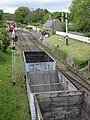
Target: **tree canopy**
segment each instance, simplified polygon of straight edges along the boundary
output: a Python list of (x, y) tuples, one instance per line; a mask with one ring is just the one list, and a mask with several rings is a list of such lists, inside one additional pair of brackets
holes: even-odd
[(72, 19), (72, 23), (73, 23), (76, 30), (77, 31), (86, 32), (84, 31), (90, 32), (90, 0), (73, 0), (72, 4), (70, 8), (70, 15)]
[(44, 18), (46, 15), (47, 14), (50, 12), (46, 9), (41, 9), (39, 8), (34, 11), (31, 11), (30, 14), (30, 21), (33, 22), (31, 23), (38, 22), (43, 24), (44, 22)]
[(24, 25), (24, 23), (28, 24), (29, 23), (33, 25), (44, 24), (47, 20), (49, 16), (50, 15), (51, 15), (53, 19), (60, 19), (61, 21), (61, 16), (62, 12), (56, 12), (50, 13), (47, 9), (43, 9), (39, 8), (35, 10), (32, 11), (32, 9), (30, 12), (29, 8), (25, 7), (20, 7), (17, 9), (16, 10), (14, 14), (14, 20), (17, 22), (23, 23)]
[(27, 24), (29, 19), (30, 13), (30, 11), (28, 7), (20, 7), (17, 9), (16, 10), (14, 14), (14, 20), (17, 22), (24, 23), (22, 24)]

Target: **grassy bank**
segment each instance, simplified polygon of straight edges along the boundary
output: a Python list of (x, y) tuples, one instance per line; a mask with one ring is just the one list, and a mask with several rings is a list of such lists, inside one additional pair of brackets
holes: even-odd
[[(65, 42), (65, 38), (61, 36), (55, 35), (53, 36), (52, 36), (46, 39), (45, 42), (49, 43), (54, 46), (52, 47), (48, 45), (48, 47), (52, 49), (52, 51), (56, 52), (60, 58), (66, 60), (66, 58), (68, 55), (72, 57), (75, 63), (76, 70), (77, 69), (79, 70), (82, 69), (85, 71), (81, 71), (85, 73), (90, 77), (90, 72), (87, 71), (87, 69), (83, 69), (87, 67), (88, 60), (90, 60), (90, 44), (88, 44), (81, 42), (70, 39), (69, 40), (69, 45), (67, 46)], [(57, 47), (58, 44), (58, 49)]]
[(21, 74), (20, 76), (17, 72), (16, 75), (16, 85), (12, 85), (11, 70), (11, 58), (12, 54), (10, 48), (7, 53), (4, 53), (0, 51), (0, 120), (29, 120), (30, 116), (29, 111), (28, 103), (26, 91), (25, 82), (23, 75), (23, 63), (22, 66), (18, 62), (19, 57), (17, 55), (16, 60), (16, 68), (17, 70), (20, 66), (21, 68)]

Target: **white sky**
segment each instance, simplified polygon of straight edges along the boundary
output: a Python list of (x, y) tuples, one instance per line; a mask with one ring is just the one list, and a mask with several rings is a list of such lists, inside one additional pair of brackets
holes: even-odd
[(46, 9), (53, 12), (54, 11), (64, 11), (62, 10), (67, 11), (68, 10), (71, 4), (72, 0), (1, 0), (0, 3), (0, 9), (3, 9), (4, 12), (13, 13), (15, 12), (15, 8), (16, 9), (19, 7), (23, 6), (27, 7), (31, 9), (35, 9), (40, 8)]

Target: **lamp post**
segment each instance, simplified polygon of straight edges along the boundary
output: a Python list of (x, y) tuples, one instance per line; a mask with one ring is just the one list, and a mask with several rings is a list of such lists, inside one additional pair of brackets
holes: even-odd
[(68, 22), (67, 11), (65, 16), (66, 24), (66, 45), (68, 45)]

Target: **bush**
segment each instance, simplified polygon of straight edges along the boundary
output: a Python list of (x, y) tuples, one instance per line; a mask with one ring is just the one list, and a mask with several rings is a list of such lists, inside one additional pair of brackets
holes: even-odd
[(61, 23), (61, 28), (64, 33), (66, 30), (66, 23), (64, 22), (65, 23)]
[(76, 31), (75, 28), (74, 24), (70, 23), (69, 24), (68, 31)]
[(32, 24), (34, 26), (39, 26), (41, 24), (37, 22)]
[(32, 27), (26, 27), (26, 29), (30, 30), (34, 28)]
[(61, 59), (65, 61), (67, 56), (67, 53), (65, 51), (61, 50), (57, 47), (55, 47), (55, 52), (59, 57)]
[(3, 52), (7, 52), (6, 51), (10, 44), (10, 41), (6, 39), (10, 36), (9, 35), (8, 32), (4, 29), (2, 29), (0, 33), (0, 48)]
[(83, 68), (88, 64), (88, 60), (85, 61), (75, 60), (75, 65), (77, 69), (79, 69)]
[(86, 37), (90, 37), (90, 32), (88, 32), (86, 33), (85, 34)]

